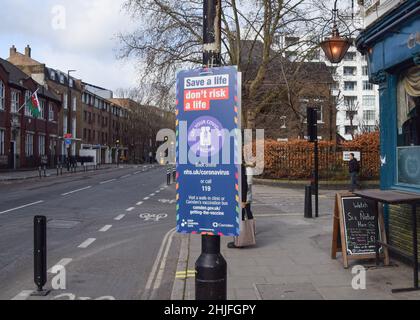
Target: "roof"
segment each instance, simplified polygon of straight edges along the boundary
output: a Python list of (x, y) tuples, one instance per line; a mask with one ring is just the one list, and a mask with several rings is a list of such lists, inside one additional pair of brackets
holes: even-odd
[(30, 78), (27, 74), (22, 71), (17, 67), (11, 63), (4, 59), (0, 58), (0, 64), (2, 65), (9, 75), (9, 82), (19, 86), (24, 87), (22, 80), (23, 81), (27, 79)]
[(24, 85), (24, 81), (30, 79), (37, 85), (39, 90), (39, 94), (54, 100), (61, 102), (61, 99), (51, 91), (46, 89), (45, 87), (40, 85), (34, 80), (29, 76), (14, 65), (6, 60), (0, 58), (0, 65), (2, 65), (9, 75), (9, 83), (11, 83), (25, 89), (29, 89)]

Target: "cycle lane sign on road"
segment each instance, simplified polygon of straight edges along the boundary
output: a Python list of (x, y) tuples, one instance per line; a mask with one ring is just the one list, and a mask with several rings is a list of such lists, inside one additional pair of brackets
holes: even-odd
[(239, 217), (240, 207), (239, 198), (241, 149), (240, 145), (241, 101), (240, 96), (241, 76), (236, 67), (226, 67), (181, 71), (177, 73), (177, 110), (176, 133), (177, 139), (176, 152), (177, 174), (176, 194), (177, 206), (177, 231), (181, 233), (202, 234), (226, 236), (239, 236)]

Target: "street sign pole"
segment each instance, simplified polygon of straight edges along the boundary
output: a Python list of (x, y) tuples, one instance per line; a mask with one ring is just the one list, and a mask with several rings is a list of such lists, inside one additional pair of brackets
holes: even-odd
[[(195, 296), (196, 300), (227, 300), (227, 264), (220, 252), (220, 236), (214, 235), (202, 235), (202, 251), (200, 256), (196, 262), (196, 266)], [(203, 7), (203, 38), (204, 42), (203, 53), (203, 65), (207, 67), (217, 67), (221, 65), (221, 0), (204, 0)], [(218, 24), (214, 25), (217, 17)]]

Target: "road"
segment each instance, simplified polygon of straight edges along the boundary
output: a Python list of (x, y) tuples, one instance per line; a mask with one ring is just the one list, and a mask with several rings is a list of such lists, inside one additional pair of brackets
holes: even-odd
[[(0, 299), (115, 299), (120, 300), (143, 299), (169, 299), (176, 269), (179, 247), (179, 240), (173, 236), (175, 224), (175, 187), (166, 187), (166, 169), (158, 166), (127, 166), (129, 167), (80, 174), (69, 177), (52, 178), (0, 185)], [(30, 297), (29, 292), (35, 289), (33, 278), (33, 219), (34, 215), (45, 215), (48, 220), (47, 236), (48, 240), (48, 270), (57, 265), (63, 265), (65, 269), (66, 289), (53, 290), (46, 298)], [(47, 289), (51, 289), (55, 274), (48, 272)]]

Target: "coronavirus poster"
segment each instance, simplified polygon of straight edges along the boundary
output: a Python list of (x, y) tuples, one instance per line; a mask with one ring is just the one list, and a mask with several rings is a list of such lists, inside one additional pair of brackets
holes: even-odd
[(177, 73), (177, 106), (176, 110), (177, 118), (176, 126), (177, 146), (176, 154), (177, 164), (177, 231), (181, 233), (204, 234), (226, 236), (239, 236), (240, 196), (239, 192), (240, 180), (240, 163), (242, 158), (240, 146), (240, 118), (241, 112), (240, 85), (240, 75), (235, 67), (221, 67), (216, 68), (181, 71)]

